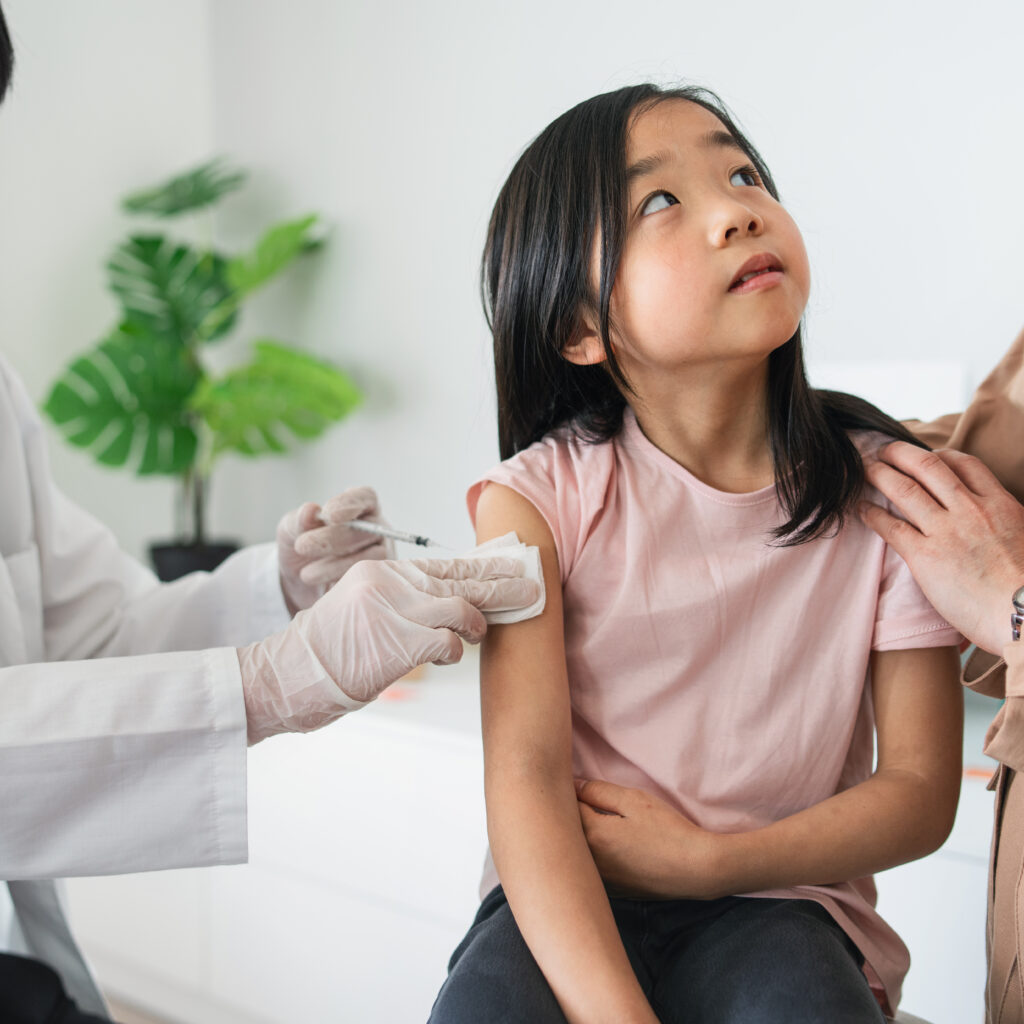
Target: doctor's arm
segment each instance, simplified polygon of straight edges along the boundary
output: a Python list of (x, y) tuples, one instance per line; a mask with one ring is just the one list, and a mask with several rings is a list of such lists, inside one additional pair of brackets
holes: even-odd
[(873, 697), (877, 724), (877, 768), (869, 779), (813, 806), (760, 829), (724, 835), (703, 830), (652, 795), (598, 781), (581, 786), (581, 816), (594, 857), (606, 881), (624, 891), (671, 898), (707, 898), (802, 885), (825, 884), (857, 878), (925, 856), (942, 845), (953, 824), (960, 788), (963, 708), (956, 648), (945, 647), (881, 652), (872, 654)]
[(481, 686), (488, 830), (494, 861), (518, 927), (570, 1022), (657, 1023), (625, 954), (604, 889), (580, 827), (571, 770), (571, 718), (564, 650), (561, 590), (556, 551), (550, 530), (533, 504), (509, 489), (492, 483), (483, 490), (476, 513), (479, 543), (514, 530), (523, 542), (540, 547), (548, 602), (541, 616), (521, 623), (491, 627), (482, 649)]

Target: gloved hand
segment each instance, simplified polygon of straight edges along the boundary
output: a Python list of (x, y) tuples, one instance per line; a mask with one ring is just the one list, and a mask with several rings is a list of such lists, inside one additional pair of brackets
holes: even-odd
[(395, 557), (391, 541), (349, 528), (346, 524), (358, 518), (383, 524), (376, 493), (370, 487), (356, 487), (345, 491), (331, 499), (322, 508), (314, 503), (307, 503), (282, 517), (276, 529), (281, 590), (290, 615), (309, 607), (318, 599), (358, 561), (366, 559), (382, 559)]
[(462, 639), (476, 644), (487, 630), (482, 610), (530, 605), (539, 598), (542, 584), (522, 578), (523, 564), (513, 558), (489, 557), (476, 559), (360, 562), (308, 610), (300, 611), (285, 630), (238, 651), (250, 745), (276, 733), (312, 731), (376, 698), (386, 687), (418, 665), (425, 663), (451, 664), (462, 658)]

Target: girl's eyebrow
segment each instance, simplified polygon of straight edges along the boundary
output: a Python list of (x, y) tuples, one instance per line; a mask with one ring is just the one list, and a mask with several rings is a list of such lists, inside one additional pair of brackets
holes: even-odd
[(626, 168), (626, 186), (630, 186), (639, 178), (649, 175), (670, 161), (671, 157), (669, 153), (662, 151), (640, 159)]
[(702, 148), (711, 149), (719, 149), (724, 148), (737, 150), (747, 156), (746, 152), (735, 137), (730, 133), (723, 129), (712, 129), (705, 134), (701, 141)]
[[(640, 159), (627, 167), (626, 172), (626, 184), (628, 188), (638, 179), (644, 177), (655, 172), (673, 159), (673, 154), (668, 151), (660, 151)], [(733, 135), (724, 129), (712, 129), (703, 135), (700, 141), (701, 148), (708, 149), (728, 149), (735, 150), (747, 157), (746, 152)]]

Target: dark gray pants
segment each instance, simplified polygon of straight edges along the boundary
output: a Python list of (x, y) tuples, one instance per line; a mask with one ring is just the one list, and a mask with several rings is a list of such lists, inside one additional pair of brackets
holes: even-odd
[[(861, 970), (863, 956), (820, 904), (807, 900), (730, 897), (711, 901), (610, 900), (624, 946), (642, 987), (662, 1024), (884, 1024), (884, 1018)], [(500, 886), (488, 893), (470, 930), (450, 960), (449, 975), (434, 1004), (429, 1024), (565, 1024), (566, 1019), (520, 934)]]
[(0, 954), (0, 1020), (5, 1024), (113, 1024), (108, 1019), (83, 1013), (68, 997), (59, 976), (47, 965), (40, 961), (11, 954)]

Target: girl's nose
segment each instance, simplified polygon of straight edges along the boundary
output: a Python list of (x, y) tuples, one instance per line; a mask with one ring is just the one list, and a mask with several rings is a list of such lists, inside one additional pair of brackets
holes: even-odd
[(758, 214), (742, 203), (731, 200), (724, 200), (712, 214), (710, 221), (710, 241), (716, 248), (742, 237), (760, 235), (764, 229), (763, 220)]

